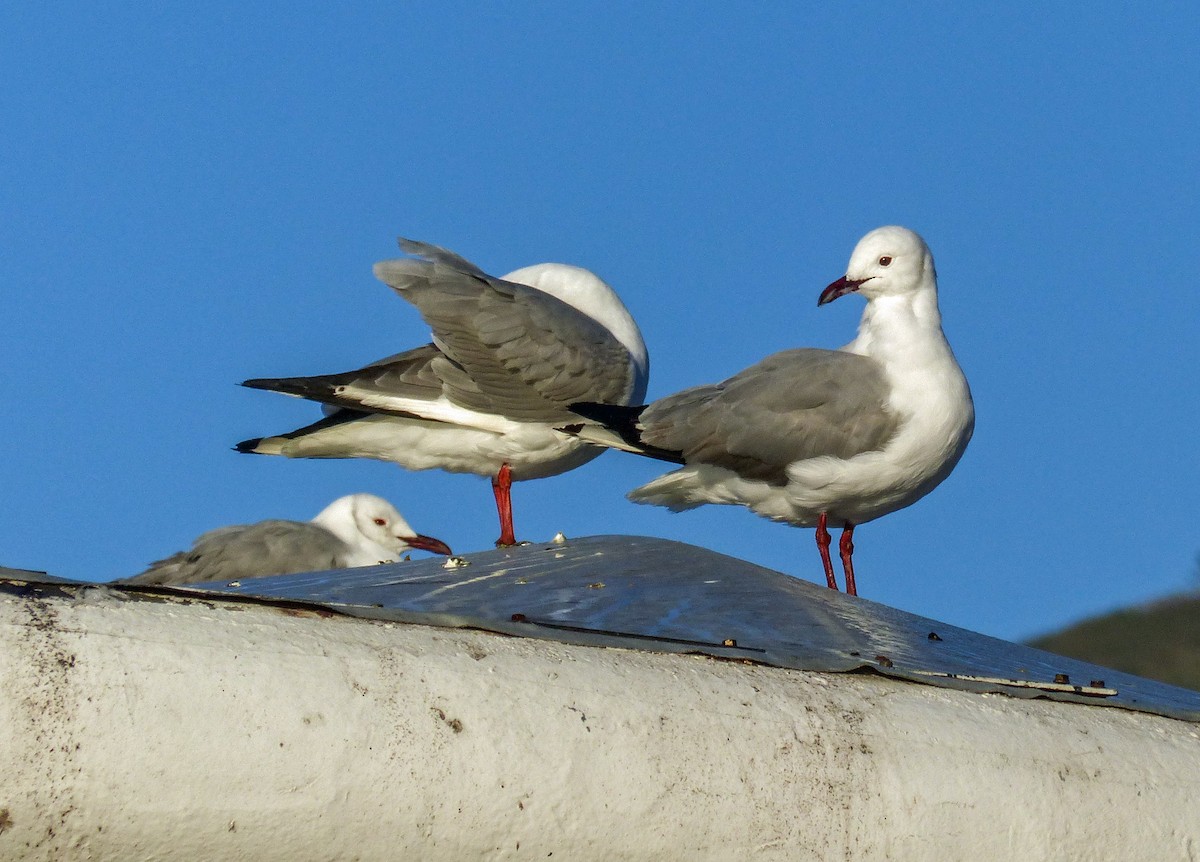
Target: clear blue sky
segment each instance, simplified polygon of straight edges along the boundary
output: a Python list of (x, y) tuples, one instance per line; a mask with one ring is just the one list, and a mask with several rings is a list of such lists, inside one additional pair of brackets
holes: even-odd
[[(780, 348), (841, 345), (852, 338), (863, 303), (853, 296), (818, 310), (817, 293), (841, 273), (861, 233), (898, 222), (923, 233), (937, 257), (946, 330), (972, 385), (977, 411), (976, 437), (950, 480), (913, 507), (861, 528), (855, 536), (863, 596), (991, 634), (1020, 638), (1113, 607), (1189, 587), (1200, 541), (1197, 439), (1200, 306), (1194, 273), (1200, 237), (1200, 7), (1193, 4), (699, 4), (335, 4), (210, 3), (188, 10), (177, 4), (9, 4), (0, 13), (0, 313), (3, 325), (0, 563), (93, 580), (129, 575), (214, 526), (280, 516), (306, 520), (339, 494), (368, 490), (392, 499), (416, 527), (466, 551), (488, 548), (498, 531), (487, 481), (363, 461), (292, 461), (233, 453), (237, 440), (292, 429), (317, 417), (311, 404), (235, 386), (243, 378), (342, 371), (426, 340), (417, 312), (371, 276), (372, 262), (397, 255), (397, 234), (446, 245), (494, 273), (549, 259), (593, 268), (622, 294), (651, 346), (651, 397), (727, 376)], [(681, 514), (625, 502), (624, 492), (661, 472), (658, 463), (610, 452), (581, 470), (514, 488), (518, 536), (640, 534), (682, 539), (820, 582), (813, 535), (722, 506)]]

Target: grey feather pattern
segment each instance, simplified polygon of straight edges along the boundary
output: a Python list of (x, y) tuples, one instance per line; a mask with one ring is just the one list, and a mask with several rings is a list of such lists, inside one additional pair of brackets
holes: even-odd
[(254, 524), (222, 527), (205, 533), (196, 539), (192, 548), (155, 562), (144, 572), (123, 582), (137, 584), (180, 584), (254, 577), (341, 568), (349, 546), (323, 527), (311, 523), (282, 520), (269, 520)]
[[(449, 378), (457, 388), (467, 391), (478, 387), (432, 343), (402, 353), (383, 358), (354, 371), (300, 378), (285, 378), (248, 381), (244, 385), (293, 393), (327, 404), (352, 410), (360, 408), (363, 400), (373, 394), (389, 398), (408, 398), (418, 401), (433, 401), (442, 395)], [(372, 406), (369, 411), (409, 417), (413, 415), (403, 410), (389, 410), (380, 406)], [(342, 395), (342, 388), (353, 387), (356, 393), (353, 397)]]
[(437, 399), (443, 392), (446, 378), (455, 378), (457, 386), (468, 389), (474, 385), (470, 379), (458, 379), (464, 376), (462, 370), (454, 368), (435, 344), (427, 344), (409, 351), (379, 360), (355, 371), (333, 376), (339, 378), (339, 382), (352, 385), (357, 389), (367, 392), (376, 392), (383, 396), (406, 397), (421, 400)]
[(650, 404), (640, 417), (641, 440), (651, 445), (683, 453), (686, 463), (704, 463), (725, 467), (747, 478), (760, 479), (776, 485), (787, 484), (786, 468), (791, 462), (825, 455), (845, 458), (882, 448), (898, 428), (898, 417), (887, 409), (888, 387), (881, 367), (874, 359), (845, 352), (805, 348), (779, 352), (719, 384), (694, 387)]
[[(548, 422), (570, 421), (567, 405), (580, 400), (621, 402), (628, 395), (635, 374), (626, 348), (603, 326), (562, 300), (527, 286), (491, 277), (457, 255), (434, 246), (402, 239), (401, 248), (422, 258), (383, 262), (376, 271), (380, 278), (418, 308), (450, 362), (434, 368), (444, 384), (447, 397), (462, 407), (504, 415), (512, 419)], [(614, 368), (626, 369), (623, 375), (612, 375)]]
[(461, 272), (487, 278), (487, 274), (472, 263), (449, 249), (430, 243), (399, 237), (398, 243), (403, 252), (424, 259), (430, 262), (441, 263)]

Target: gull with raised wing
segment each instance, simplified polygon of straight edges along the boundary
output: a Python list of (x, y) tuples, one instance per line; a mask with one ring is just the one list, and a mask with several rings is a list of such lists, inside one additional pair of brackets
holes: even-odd
[(825, 288), (817, 302), (821, 306), (849, 293), (860, 293), (867, 301), (855, 340), (837, 350), (805, 348), (782, 351), (720, 383), (692, 388), (642, 406), (579, 404), (572, 409), (591, 421), (566, 428), (585, 440), (684, 465), (630, 492), (629, 499), (681, 511), (707, 503), (742, 505), (769, 519), (816, 529), (816, 538), (828, 586), (837, 590), (830, 554), (829, 524), (843, 527), (839, 547), (848, 593), (856, 594), (852, 537), (856, 526), (913, 504), (943, 481), (958, 463), (974, 431), (974, 407), (968, 385), (942, 330), (933, 257), (922, 238), (907, 228), (888, 226), (869, 232), (854, 248), (846, 274)]
[(368, 458), (390, 461), (412, 470), (441, 469), (490, 477), (500, 522), (499, 546), (516, 544), (512, 517), (511, 482), (552, 476), (582, 465), (604, 451), (557, 429), (577, 418), (569, 409), (570, 404), (587, 400), (617, 404), (641, 403), (645, 396), (648, 374), (648, 352), (636, 323), (614, 291), (593, 273), (579, 267), (549, 263), (522, 268), (497, 279), (461, 257), (438, 246), (401, 239), (400, 248), (414, 257), (381, 262), (375, 265), (375, 275), (416, 306), (433, 333), (433, 342), (347, 373), (307, 377), (247, 380), (243, 385), (297, 396), (328, 404), (326, 418), (293, 432), (240, 442), (238, 451), (301, 458)]
[(403, 553), (416, 549), (449, 556), (451, 549), (440, 540), (416, 533), (390, 502), (374, 495), (361, 493), (338, 498), (310, 521), (268, 520), (253, 524), (228, 526), (209, 531), (196, 538), (192, 548), (153, 563), (146, 571), (122, 582), (137, 584), (184, 584), (209, 581), (225, 581), (304, 572), (368, 566), (398, 561)]

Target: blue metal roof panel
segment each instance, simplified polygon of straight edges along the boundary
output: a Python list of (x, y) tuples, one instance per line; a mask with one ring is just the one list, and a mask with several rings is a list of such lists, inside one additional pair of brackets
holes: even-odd
[(185, 593), (222, 594), (315, 604), (359, 617), (484, 629), (511, 635), (586, 644), (668, 652), (692, 652), (804, 670), (842, 672), (868, 669), (893, 677), (940, 686), (1121, 707), (1200, 722), (1200, 694), (973, 632), (835, 591), (705, 549), (656, 538), (601, 536), (468, 554), (459, 567), (440, 558), (345, 570), (248, 579), (241, 582), (196, 584), (171, 588)]

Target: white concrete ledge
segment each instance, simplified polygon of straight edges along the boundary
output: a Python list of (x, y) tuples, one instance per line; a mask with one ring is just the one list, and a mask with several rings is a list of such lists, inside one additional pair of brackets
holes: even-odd
[(367, 621), (245, 603), (176, 598), (129, 600), (101, 587), (59, 596), (0, 600), (0, 860), (514, 860), (1079, 859), (1193, 859), (1200, 850), (1200, 725), (1141, 713), (934, 688), (867, 675), (810, 673), (688, 656), (577, 646), (476, 632)]

